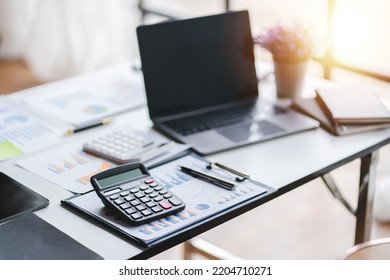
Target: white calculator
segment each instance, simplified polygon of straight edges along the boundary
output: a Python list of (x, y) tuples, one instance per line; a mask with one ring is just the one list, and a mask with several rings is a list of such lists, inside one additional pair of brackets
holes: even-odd
[(138, 134), (128, 130), (116, 130), (90, 140), (83, 144), (83, 151), (107, 160), (120, 164), (135, 162), (144, 162), (153, 158), (161, 154), (169, 149), (171, 142), (156, 142), (148, 137), (147, 135)]

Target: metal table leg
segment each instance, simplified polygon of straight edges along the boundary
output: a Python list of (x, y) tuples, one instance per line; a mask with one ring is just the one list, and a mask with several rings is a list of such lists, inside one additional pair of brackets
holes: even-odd
[(375, 192), (376, 182), (376, 171), (378, 160), (379, 150), (377, 150), (366, 156), (361, 158), (360, 177), (359, 190), (358, 203), (357, 208), (355, 212), (356, 219), (355, 244), (370, 240), (371, 228), (373, 220), (373, 201)]
[(376, 184), (376, 171), (378, 160), (379, 151), (377, 150), (370, 154), (361, 158), (359, 190), (357, 207), (355, 210), (343, 196), (336, 184), (329, 173), (322, 176), (323, 181), (332, 194), (337, 199), (356, 217), (355, 240), (355, 244), (357, 244), (370, 240), (370, 236), (373, 219), (372, 211), (373, 209), (373, 202)]

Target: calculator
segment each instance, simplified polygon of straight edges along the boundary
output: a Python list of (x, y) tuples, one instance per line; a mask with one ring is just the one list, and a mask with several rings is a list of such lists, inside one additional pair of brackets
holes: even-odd
[(159, 149), (162, 150), (162, 145), (158, 146), (155, 142), (145, 135), (140, 134), (127, 130), (116, 130), (90, 140), (83, 144), (83, 151), (118, 164), (124, 164), (132, 162), (143, 162), (150, 159), (159, 154)]
[(145, 223), (171, 215), (184, 209), (186, 205), (181, 199), (151, 176), (146, 167), (141, 163), (130, 163), (113, 168), (99, 173), (91, 177), (90, 181), (95, 191), (104, 204), (112, 209), (132, 225), (137, 225)]

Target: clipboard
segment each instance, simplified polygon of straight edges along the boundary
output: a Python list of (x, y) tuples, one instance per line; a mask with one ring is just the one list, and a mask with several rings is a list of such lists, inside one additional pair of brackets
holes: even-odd
[(141, 247), (150, 247), (169, 238), (171, 238), (182, 232), (195, 227), (205, 221), (226, 213), (251, 201), (264, 199), (266, 202), (268, 196), (276, 191), (276, 190), (266, 185), (249, 178), (237, 182), (237, 187), (232, 191), (226, 190), (201, 180), (195, 178), (180, 172), (177, 166), (184, 165), (214, 174), (228, 180), (236, 180), (229, 174), (233, 169), (228, 172), (216, 164), (210, 169), (210, 162), (192, 151), (187, 152), (161, 165), (149, 169), (150, 173), (162, 184), (163, 184), (187, 203), (186, 209), (178, 213), (156, 221), (139, 226), (131, 226), (117, 216), (101, 202), (96, 193), (92, 191), (70, 197), (61, 201), (62, 205), (67, 208), (81, 214), (89, 220), (105, 226), (111, 231), (125, 237), (130, 242)]

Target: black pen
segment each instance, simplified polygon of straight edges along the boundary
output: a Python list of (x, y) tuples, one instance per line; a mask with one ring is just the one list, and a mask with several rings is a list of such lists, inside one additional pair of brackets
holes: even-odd
[(109, 124), (112, 120), (112, 118), (106, 118), (99, 122), (91, 124), (86, 126), (73, 129), (69, 129), (64, 132), (64, 133), (66, 136), (89, 129), (103, 125)]
[(195, 178), (198, 178), (205, 181), (228, 190), (232, 190), (235, 188), (236, 184), (213, 176), (199, 171), (194, 170), (190, 168), (182, 166), (178, 166), (182, 172), (187, 174)]

